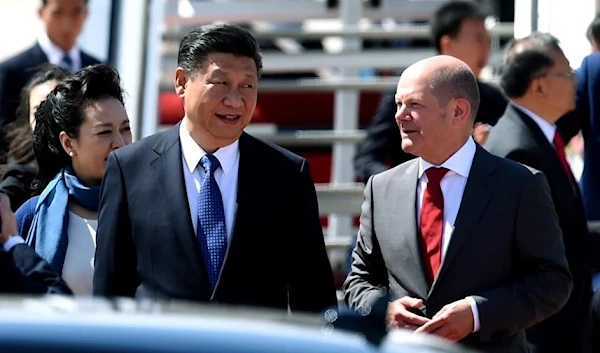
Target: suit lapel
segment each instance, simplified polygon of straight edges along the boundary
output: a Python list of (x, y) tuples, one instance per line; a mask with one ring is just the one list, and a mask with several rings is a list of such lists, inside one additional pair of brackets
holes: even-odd
[(173, 234), (179, 238), (183, 246), (182, 247), (193, 269), (200, 278), (206, 278), (205, 272), (201, 259), (201, 253), (197, 242), (190, 215), (189, 206), (183, 173), (183, 167), (181, 151), (181, 146), (179, 140), (179, 123), (164, 134), (154, 147), (154, 150), (157, 155), (155, 159), (150, 162), (150, 166), (156, 180), (158, 190), (166, 204), (165, 207), (168, 217), (173, 228)]
[(477, 145), (475, 155), (454, 226), (454, 230), (445, 256), (440, 268), (438, 275), (431, 288), (430, 293), (435, 289), (436, 284), (442, 280), (445, 275), (467, 240), (471, 236), (473, 228), (477, 223), (493, 194), (494, 179), (493, 174), (498, 168), (493, 158), (481, 147)]
[[(390, 190), (386, 191), (386, 197), (387, 201), (385, 209), (396, 210), (391, 220), (391, 230), (390, 234), (394, 237), (399, 237), (400, 245), (399, 250), (404, 249), (409, 249), (408, 253), (411, 258), (405, 264), (417, 264), (409, 271), (402, 270), (406, 273), (410, 272), (412, 279), (411, 283), (414, 288), (410, 288), (421, 298), (426, 298), (427, 291), (429, 286), (427, 282), (420, 250), (416, 211), (417, 207), (417, 201), (418, 161), (408, 166), (397, 182), (390, 183)], [(405, 202), (397, 202), (400, 194)]]
[(46, 54), (38, 43), (36, 41), (36, 44), (32, 47), (31, 52), (32, 52), (36, 62), (40, 63), (39, 65), (50, 62)]

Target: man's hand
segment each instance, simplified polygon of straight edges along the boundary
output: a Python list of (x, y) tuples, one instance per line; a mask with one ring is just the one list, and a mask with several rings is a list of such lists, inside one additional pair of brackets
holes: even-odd
[(491, 129), (491, 125), (485, 124), (479, 122), (474, 125), (474, 127), (472, 135), (475, 141), (481, 145), (484, 145), (489, 135)]
[(4, 194), (0, 194), (0, 216), (2, 220), (2, 225), (0, 235), (0, 245), (2, 245), (11, 237), (18, 234), (16, 219), (10, 204), (10, 200), (8, 196)]
[(474, 321), (473, 314), (470, 303), (467, 299), (463, 299), (444, 306), (430, 321), (416, 330), (415, 333), (427, 333), (437, 335), (453, 341), (459, 341), (473, 332), (474, 326)]
[(412, 298), (407, 296), (390, 303), (387, 310), (388, 320), (388, 326), (404, 329), (415, 330), (430, 321), (429, 319), (410, 312), (409, 309), (417, 309), (424, 304), (421, 299)]

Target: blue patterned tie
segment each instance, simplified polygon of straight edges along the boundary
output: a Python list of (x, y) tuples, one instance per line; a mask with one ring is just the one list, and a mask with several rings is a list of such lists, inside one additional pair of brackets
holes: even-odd
[(220, 190), (214, 176), (215, 171), (220, 165), (218, 160), (213, 155), (207, 154), (201, 158), (200, 163), (205, 172), (202, 178), (200, 188), (198, 208), (198, 220), (197, 235), (209, 280), (213, 290), (216, 285), (224, 259), (227, 246), (227, 238), (224, 209), (222, 200)]
[(61, 62), (61, 66), (62, 66), (70, 71), (73, 71), (73, 62), (71, 58), (68, 54), (65, 54), (62, 59)]

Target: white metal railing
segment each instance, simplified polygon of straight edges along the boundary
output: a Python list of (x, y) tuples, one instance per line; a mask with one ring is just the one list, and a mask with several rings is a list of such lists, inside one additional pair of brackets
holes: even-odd
[[(431, 36), (431, 29), (429, 25), (399, 25), (392, 27), (387, 27), (376, 25), (362, 26), (357, 25), (353, 26), (343, 26), (339, 28), (323, 29), (312, 29), (308, 28), (298, 29), (267, 29), (263, 30), (255, 29), (252, 31), (255, 37), (259, 39), (293, 38), (300, 40), (319, 40), (327, 37), (331, 37), (371, 39), (429, 39)], [(491, 35), (495, 37), (509, 38), (514, 36), (514, 27), (512, 23), (495, 23), (489, 29)], [(180, 41), (190, 28), (186, 27), (182, 28), (175, 28), (165, 31), (163, 36), (163, 40), (170, 41)]]
[[(319, 212), (321, 216), (327, 216), (333, 214), (349, 216), (355, 216), (360, 215), (361, 207), (363, 200), (363, 193), (364, 185), (360, 183), (349, 183), (345, 184), (340, 184), (333, 186), (329, 184), (315, 184), (319, 206)], [(337, 234), (325, 238), (326, 247), (330, 250), (345, 250), (354, 245), (355, 239), (354, 234)]]
[[(174, 26), (194, 26), (219, 21), (238, 23), (245, 23), (253, 21), (299, 22), (310, 19), (341, 18), (341, 13), (339, 8), (328, 9), (324, 1), (288, 0), (253, 0), (249, 1), (187, 1), (184, 9), (180, 6), (171, 6), (165, 17), (165, 24), (167, 28)], [(394, 18), (398, 21), (428, 20), (432, 12), (447, 0), (382, 0), (379, 8), (375, 9), (366, 7), (362, 10), (364, 17), (374, 19)], [(170, 0), (175, 2), (180, 0)]]
[(334, 213), (354, 216), (360, 214), (362, 202), (363, 202), (363, 193), (364, 185), (361, 183), (348, 183), (346, 184), (339, 184), (335, 186), (328, 184), (316, 184), (317, 197), (319, 204), (319, 213), (323, 216)]
[(294, 132), (286, 133), (285, 132), (272, 134), (253, 134), (253, 136), (264, 139), (284, 147), (307, 146), (331, 146), (337, 143), (344, 143), (359, 144), (366, 136), (366, 130), (351, 130), (347, 131), (333, 130), (298, 130)]

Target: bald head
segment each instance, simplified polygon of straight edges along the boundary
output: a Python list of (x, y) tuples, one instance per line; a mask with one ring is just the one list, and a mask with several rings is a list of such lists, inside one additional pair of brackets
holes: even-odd
[(432, 93), (436, 98), (441, 106), (445, 106), (452, 99), (462, 98), (469, 102), (471, 109), (471, 119), (475, 120), (480, 102), (479, 91), (476, 78), (470, 68), (462, 61), (454, 57), (445, 55), (438, 55), (417, 62), (409, 67), (403, 72), (402, 77), (417, 79), (428, 86)]

